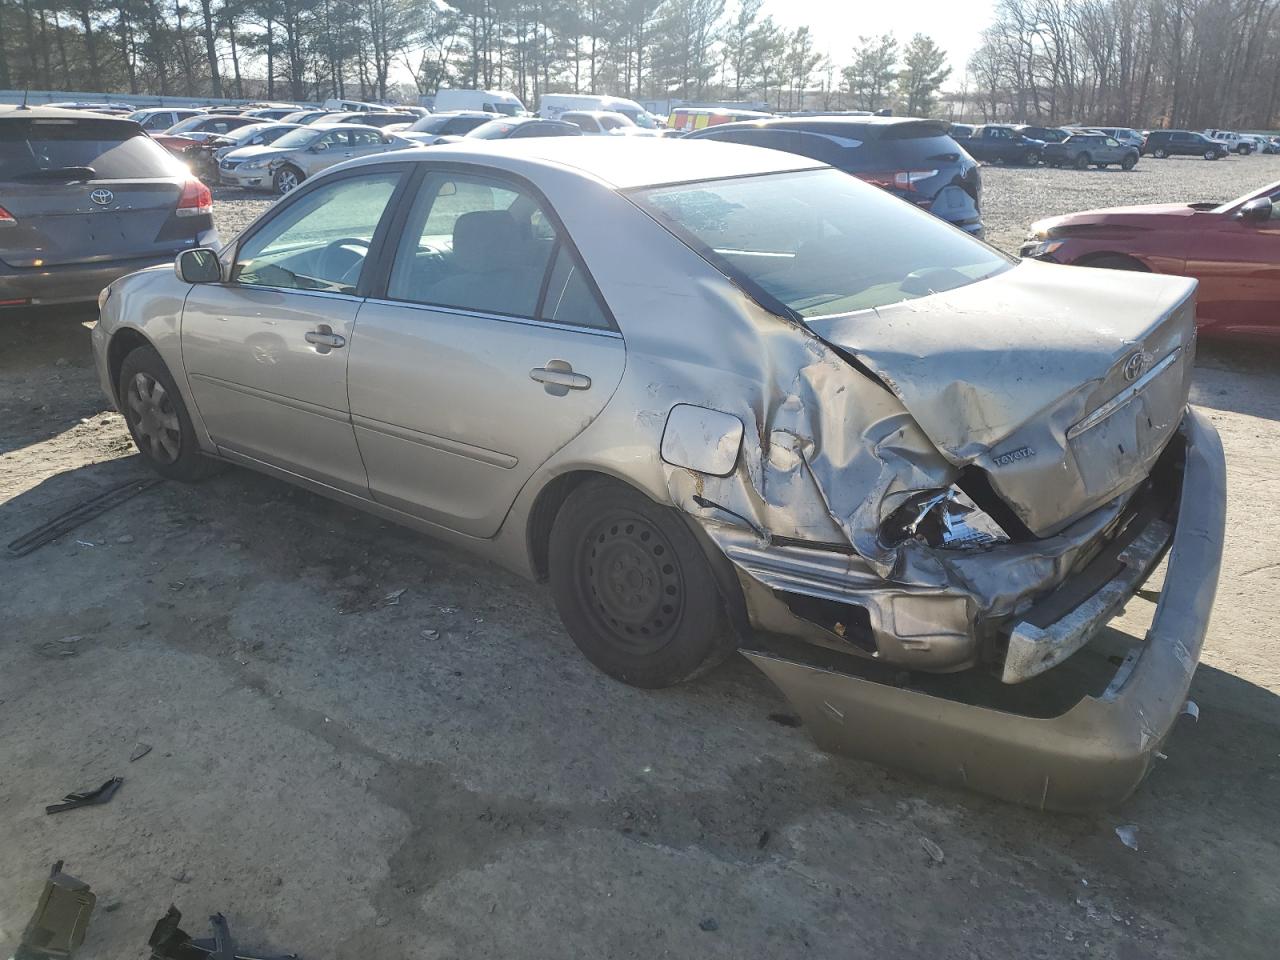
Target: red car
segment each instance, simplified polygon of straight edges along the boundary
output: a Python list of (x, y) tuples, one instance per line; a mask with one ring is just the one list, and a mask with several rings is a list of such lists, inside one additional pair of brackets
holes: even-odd
[(161, 133), (151, 133), (152, 139), (180, 159), (184, 159), (186, 151), (197, 146), (209, 137), (222, 135), (241, 126), (262, 122), (261, 118), (232, 115), (220, 115), (200, 114), (181, 121)]
[(1198, 325), (1202, 336), (1280, 340), (1280, 186), (1280, 181), (1224, 204), (1147, 205), (1081, 212), (1034, 222), (1020, 252), (1023, 257), (1059, 263), (1184, 275), (1198, 279), (1197, 309)]

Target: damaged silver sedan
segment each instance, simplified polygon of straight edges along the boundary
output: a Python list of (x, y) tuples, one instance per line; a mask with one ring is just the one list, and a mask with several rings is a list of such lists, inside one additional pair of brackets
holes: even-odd
[[(1216, 432), (1187, 403), (1195, 346), (1193, 280), (1016, 262), (915, 208), (837, 171), (787, 154), (723, 144), (665, 141), (615, 143), (606, 138), (436, 147), (346, 164), (301, 186), (220, 251), (187, 250), (175, 266), (132, 275), (106, 289), (94, 342), (103, 386), (121, 409), (142, 452), (165, 475), (194, 480), (220, 459), (255, 468), (479, 551), (525, 575), (547, 580), (568, 633), (590, 660), (615, 679), (652, 688), (686, 680), (740, 648), (784, 690), (822, 744), (1042, 807), (1076, 810), (1119, 800), (1137, 785), (1180, 711), (1202, 646), (1221, 559), (1225, 469)], [(1125, 654), (1111, 682), (1051, 716), (1028, 716), (884, 682), (860, 667), (993, 677), (1012, 687), (1054, 671), (1099, 634), (1168, 554), (1164, 591), (1148, 636)]]

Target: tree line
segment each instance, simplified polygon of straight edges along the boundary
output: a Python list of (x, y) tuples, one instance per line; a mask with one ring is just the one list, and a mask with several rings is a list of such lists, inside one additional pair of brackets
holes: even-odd
[(645, 99), (754, 101), (779, 110), (890, 109), (922, 116), (935, 108), (940, 87), (950, 74), (944, 52), (929, 38), (918, 34), (901, 46), (893, 36), (861, 38), (842, 69), (820, 50), (809, 27), (786, 28), (765, 11), (761, 0), (635, 0), (0, 0), (0, 89), (55, 89), (194, 97), (288, 100), (354, 99), (409, 100), (445, 87), (510, 89), (530, 105), (545, 91), (606, 94)]
[(1033, 121), (1053, 124), (1076, 121), (1147, 127), (1273, 129), (1280, 106), (1280, 0), (998, 0), (994, 20), (970, 62), (963, 98), (982, 119)]

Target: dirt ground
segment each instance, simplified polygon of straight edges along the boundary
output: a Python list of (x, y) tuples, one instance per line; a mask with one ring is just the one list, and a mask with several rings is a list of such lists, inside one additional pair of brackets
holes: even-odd
[[(210, 912), (224, 911), (243, 946), (316, 958), (812, 957), (1272, 958), (1280, 897), (1280, 639), (1280, 351), (1202, 346), (1194, 393), (1223, 434), (1230, 470), (1229, 528), (1219, 601), (1193, 692), (1201, 719), (1180, 721), (1162, 762), (1131, 802), (1096, 818), (1041, 815), (816, 751), (770, 683), (741, 658), (682, 688), (648, 693), (614, 683), (589, 667), (562, 631), (544, 590), (441, 545), (271, 480), (235, 469), (194, 488), (165, 482), (25, 558), (0, 558), (0, 851), (0, 950), (15, 946), (50, 863), (59, 858), (100, 895), (83, 958), (143, 958), (150, 928), (172, 901), (198, 936)], [(87, 332), (92, 310), (61, 310), (0, 318), (0, 545), (108, 486), (146, 473), (94, 380)], [(992, 239), (1009, 249), (1038, 215), (1129, 201), (1226, 198), (1280, 177), (1280, 157), (1143, 163), (1133, 174), (988, 168), (986, 210)], [(43, 805), (119, 774), (125, 782), (110, 804), (46, 817)], [(215, 209), (226, 234), (266, 203), (222, 190)], [(1119, 825), (1137, 827), (1137, 851), (1116, 838)], [(138, 742), (153, 749), (130, 763)]]

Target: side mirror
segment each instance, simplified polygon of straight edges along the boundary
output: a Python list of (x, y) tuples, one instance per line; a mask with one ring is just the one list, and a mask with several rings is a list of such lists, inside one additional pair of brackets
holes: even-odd
[(1237, 215), (1239, 219), (1250, 222), (1264, 222), (1270, 220), (1273, 212), (1273, 203), (1269, 197), (1260, 197), (1249, 201), (1242, 206)]
[(180, 279), (188, 284), (221, 282), (221, 265), (216, 251), (211, 248), (204, 247), (182, 251), (175, 260), (175, 272)]
[(329, 145), (328, 143), (322, 141), (312, 145), (308, 148), (308, 152), (315, 153), (322, 152), (328, 149)]

